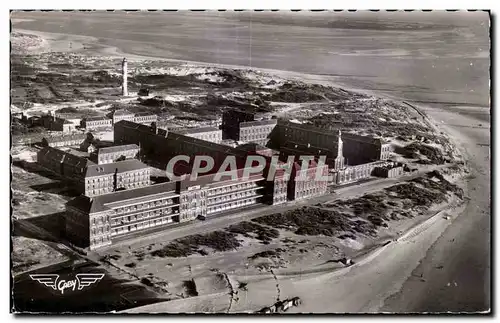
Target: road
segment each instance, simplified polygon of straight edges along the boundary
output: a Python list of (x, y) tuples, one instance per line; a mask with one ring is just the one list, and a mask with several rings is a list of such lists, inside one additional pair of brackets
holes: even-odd
[[(139, 248), (148, 246), (149, 244), (165, 242), (191, 235), (205, 233), (223, 228), (244, 221), (248, 221), (259, 217), (278, 212), (283, 212), (303, 206), (312, 206), (319, 203), (327, 203), (339, 199), (344, 199), (351, 198), (374, 192), (393, 185), (422, 176), (425, 172), (442, 169), (450, 165), (428, 166), (421, 171), (397, 178), (378, 178), (356, 185), (347, 185), (342, 187), (336, 188), (334, 193), (302, 201), (290, 202), (284, 205), (273, 206), (263, 205), (257, 206), (245, 211), (233, 212), (229, 214), (223, 214), (208, 218), (204, 221), (189, 222), (178, 224), (160, 231), (144, 236), (137, 236), (127, 240), (119, 241), (108, 247), (89, 253), (94, 259), (98, 259), (100, 255), (108, 253), (111, 250), (129, 248), (134, 250)], [(95, 258), (92, 254), (96, 254)]]

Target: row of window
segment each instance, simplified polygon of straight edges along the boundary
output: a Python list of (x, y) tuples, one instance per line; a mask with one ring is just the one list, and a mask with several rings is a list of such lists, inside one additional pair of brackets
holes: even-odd
[(255, 191), (251, 190), (248, 191), (235, 193), (228, 196), (226, 195), (218, 197), (208, 199), (208, 203), (211, 204), (219, 203), (235, 199), (244, 198), (242, 197), (247, 197), (255, 195)]
[(323, 189), (319, 188), (312, 188), (314, 189), (303, 190), (305, 191), (300, 191), (296, 192), (296, 196), (297, 200), (299, 198), (309, 197), (310, 196), (324, 193), (326, 191), (323, 187)]
[(105, 235), (103, 236), (102, 236), (91, 239), (91, 246), (101, 245), (106, 244), (110, 244), (111, 242), (109, 237)]
[(116, 208), (115, 211), (116, 214), (120, 214), (124, 213), (135, 212), (139, 210), (147, 209), (162, 206), (166, 206), (175, 204), (173, 200), (171, 199), (162, 199), (156, 201), (146, 202), (135, 205), (124, 207)]
[(104, 225), (106, 226), (101, 226), (92, 228), (91, 232), (92, 236), (99, 235), (104, 233), (109, 232), (109, 225)]
[(209, 214), (223, 211), (240, 207), (248, 205), (254, 204), (257, 202), (257, 198), (249, 198), (251, 199), (240, 200), (215, 206), (211, 207), (208, 207), (207, 212)]
[(112, 226), (117, 226), (131, 222), (136, 222), (134, 221), (165, 215), (169, 215), (177, 213), (177, 211), (174, 211), (170, 208), (163, 208), (165, 209), (160, 209), (152, 211), (142, 212), (138, 214), (134, 215), (124, 216), (113, 218), (111, 221)]
[(139, 230), (157, 226), (164, 224), (170, 223), (174, 222), (172, 218), (170, 217), (164, 217), (166, 218), (162, 218), (153, 220), (149, 220), (139, 223), (136, 224), (123, 227), (116, 228), (112, 230), (111, 235), (112, 236), (129, 233), (129, 232), (133, 232)]
[(257, 182), (247, 182), (249, 183), (236, 184), (219, 188), (216, 188), (208, 190), (208, 196), (210, 196), (222, 194), (240, 190), (248, 189), (260, 186), (255, 183)]
[(274, 126), (270, 127), (255, 127), (241, 128), (240, 130), (242, 135), (253, 134), (261, 134), (263, 133), (267, 135), (267, 134), (271, 133), (274, 128)]

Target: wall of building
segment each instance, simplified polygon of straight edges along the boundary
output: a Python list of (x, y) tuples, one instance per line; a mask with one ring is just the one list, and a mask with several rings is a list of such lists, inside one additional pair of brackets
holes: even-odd
[(240, 123), (243, 122), (254, 121), (254, 115), (250, 113), (243, 112), (235, 110), (224, 111), (222, 119), (222, 124), (221, 128), (223, 132), (223, 139), (227, 139), (240, 140)]
[(76, 208), (72, 207), (66, 207), (65, 218), (65, 222), (66, 238), (76, 245), (82, 247), (86, 247), (90, 245), (89, 215)]
[(269, 140), (271, 134), (273, 130), (276, 126), (277, 120), (273, 119), (274, 120), (262, 121), (246, 122), (240, 123), (239, 136), (239, 140), (243, 142), (251, 142), (266, 146)]
[[(327, 178), (328, 174), (328, 165), (310, 165), (308, 169), (302, 170), (300, 164), (295, 164), (292, 170), (288, 186), (288, 196), (289, 200), (300, 200), (322, 195), (326, 194), (328, 187), (328, 182)], [(317, 174), (321, 174), (322, 178)]]
[(106, 164), (115, 162), (120, 158), (124, 157), (127, 159), (135, 159), (140, 150), (139, 148), (136, 149), (129, 149), (116, 152), (107, 153), (103, 153), (99, 151), (98, 154), (97, 161), (98, 159), (98, 164)]

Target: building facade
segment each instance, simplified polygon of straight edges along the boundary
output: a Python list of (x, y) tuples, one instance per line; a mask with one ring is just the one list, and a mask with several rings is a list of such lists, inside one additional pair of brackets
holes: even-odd
[(215, 143), (220, 143), (222, 140), (222, 130), (218, 129), (214, 127), (202, 127), (198, 128), (191, 128), (185, 129), (187, 128), (172, 130), (172, 132), (184, 135), (188, 137), (194, 138)]
[(114, 240), (119, 239), (138, 231), (146, 232), (154, 228), (160, 228), (175, 223), (190, 221), (200, 216), (207, 216), (256, 204), (261, 202), (263, 186), (258, 184), (265, 179), (259, 175), (245, 179), (229, 179), (215, 182), (210, 175), (199, 178), (195, 181), (185, 181), (171, 182), (91, 197), (85, 196), (80, 196), (66, 203), (66, 228), (67, 236), (73, 238), (72, 242), (92, 250), (112, 244)]
[(246, 142), (251, 142), (266, 146), (269, 140), (271, 133), (276, 126), (277, 122), (277, 119), (268, 119), (270, 120), (252, 121), (244, 122), (240, 123), (239, 134), (239, 141)]
[(92, 134), (79, 134), (81, 133), (77, 134), (58, 136), (46, 137), (42, 138), (42, 147), (52, 147), (54, 148), (61, 147), (78, 146), (84, 142)]
[(128, 159), (132, 159), (136, 158), (140, 151), (140, 147), (134, 144), (128, 145), (123, 145), (100, 148), (98, 151), (97, 156), (98, 165), (103, 164), (112, 163), (118, 161), (119, 159), (123, 160)]
[(108, 128), (112, 127), (112, 119), (107, 118), (107, 117), (102, 116), (100, 117), (91, 117), (83, 118), (81, 121), (81, 127), (86, 129), (88, 130), (92, 130)]
[(227, 139), (240, 140), (239, 135), (240, 137), (240, 123), (244, 122), (255, 121), (254, 114), (241, 111), (233, 109), (223, 112), (221, 128), (223, 132), (223, 139)]
[(143, 113), (136, 113), (133, 120), (134, 122), (142, 124), (151, 125), (154, 121), (155, 123), (158, 121), (158, 117), (156, 114), (152, 114), (147, 112)]
[(85, 158), (77, 156), (71, 154), (52, 147), (43, 147), (37, 154), (37, 164), (66, 180), (72, 182), (74, 186), (80, 193), (84, 194), (85, 192), (84, 188), (85, 174), (87, 167), (95, 164)]
[(303, 161), (298, 161), (293, 164), (289, 182), (288, 195), (288, 200), (300, 200), (323, 195), (327, 193), (328, 187), (328, 165), (319, 163), (313, 160), (309, 162)]
[(63, 118), (57, 117), (54, 111), (52, 113), (48, 115), (44, 115), (40, 117), (39, 121), (43, 127), (50, 131), (59, 131), (64, 133), (68, 133), (73, 131), (76, 129), (76, 125), (69, 121)]
[(120, 190), (127, 189), (133, 189), (151, 185), (150, 184), (151, 168), (137, 160), (133, 159), (98, 165), (91, 165), (86, 168), (85, 177), (85, 188), (84, 195), (92, 197), (99, 195), (106, 194)]
[(112, 123), (113, 125), (119, 122), (120, 121), (125, 120), (133, 122), (135, 122), (135, 114), (132, 113), (127, 110), (124, 109), (120, 109), (115, 111), (110, 114), (112, 121)]

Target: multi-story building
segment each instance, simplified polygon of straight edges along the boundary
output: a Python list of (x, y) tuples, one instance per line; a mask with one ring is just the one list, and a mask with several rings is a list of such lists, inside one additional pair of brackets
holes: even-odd
[(77, 156), (71, 154), (52, 147), (43, 147), (37, 154), (37, 163), (42, 167), (56, 174), (66, 180), (71, 181), (79, 192), (84, 193), (84, 180), (87, 167), (95, 164), (85, 158)]
[(378, 166), (373, 169), (373, 175), (375, 176), (389, 178), (397, 177), (403, 175), (404, 171), (404, 166), (402, 163), (394, 162), (388, 162), (384, 165)]
[[(288, 121), (279, 120), (277, 125), (270, 135), (269, 147), (278, 149), (283, 156), (305, 154), (317, 156), (326, 156), (326, 162), (330, 168), (335, 168), (336, 159), (338, 155), (339, 134), (331, 130), (314, 127), (310, 125), (293, 123)], [(342, 133), (342, 139), (343, 145), (342, 150), (343, 156), (347, 165), (357, 165), (387, 159), (389, 155), (389, 145), (385, 143), (380, 139), (348, 133)]]
[(80, 124), (81, 128), (84, 128), (88, 130), (92, 130), (108, 128), (112, 127), (112, 119), (110, 119), (104, 116), (98, 116), (96, 117), (87, 117), (82, 119)]
[(125, 120), (133, 122), (135, 122), (135, 114), (134, 114), (129, 111), (124, 109), (119, 109), (121, 110), (116, 110), (113, 112), (109, 114), (110, 118), (112, 119), (112, 123), (113, 125), (119, 122), (120, 121)]
[(68, 133), (75, 130), (76, 126), (76, 125), (69, 121), (63, 118), (58, 117), (57, 118), (55, 113), (53, 112), (49, 115), (43, 115), (40, 119), (42, 126), (51, 131), (60, 131), (64, 133)]
[(76, 190), (85, 195), (92, 196), (109, 193), (118, 190), (136, 188), (150, 185), (150, 178), (151, 172), (150, 167), (134, 159), (101, 165), (97, 165), (88, 159), (71, 154), (52, 147), (46, 147), (37, 152), (37, 163), (44, 168), (60, 176), (64, 179), (72, 182)]
[(252, 142), (257, 143), (263, 146), (267, 145), (271, 133), (277, 124), (277, 119), (271, 119), (267, 120), (253, 121), (244, 122), (240, 123), (239, 128), (239, 141), (246, 142)]
[(179, 222), (179, 195), (176, 191), (177, 183), (170, 182), (129, 190), (121, 191), (93, 197), (80, 196), (70, 201), (66, 204), (65, 222), (67, 235), (72, 242), (83, 247), (89, 246), (91, 250), (110, 245), (113, 241), (125, 238), (134, 232), (141, 231), (145, 232), (154, 228), (163, 227), (171, 223)]
[(305, 199), (326, 194), (328, 189), (328, 165), (319, 163), (314, 160), (307, 161), (303, 160), (300, 160), (293, 163), (290, 179), (288, 183), (288, 200), (298, 200)]
[(140, 151), (140, 147), (134, 144), (127, 145), (123, 145), (115, 146), (100, 148), (97, 154), (97, 160), (99, 165), (102, 164), (111, 163), (115, 162), (119, 160), (131, 159), (136, 158)]
[[(150, 125), (154, 122), (156, 123), (158, 119), (158, 116), (155, 114), (150, 113), (146, 112), (142, 112), (144, 113), (136, 113), (133, 120), (134, 122), (142, 124)], [(120, 119), (123, 120), (129, 120), (127, 119)]]
[(87, 196), (95, 196), (110, 193), (118, 190), (139, 188), (140, 187), (149, 186), (151, 182), (150, 181), (151, 171), (150, 167), (135, 159), (127, 160), (104, 164), (96, 165), (91, 165), (86, 168), (84, 194)]
[(125, 191), (120, 191), (94, 197), (80, 196), (72, 200), (66, 204), (66, 228), (67, 234), (75, 244), (96, 249), (113, 243), (113, 241), (125, 238), (131, 234), (139, 231), (146, 232), (154, 228), (161, 228), (170, 224), (193, 220), (200, 216), (209, 216), (219, 213), (256, 204), (260, 202), (263, 195), (263, 186), (258, 184), (264, 180), (262, 175), (251, 176), (245, 179), (241, 177), (241, 171), (238, 179), (227, 178), (221, 181), (214, 181), (213, 175), (201, 176), (193, 181), (182, 181), (163, 183)]
[(251, 121), (255, 121), (254, 113), (250, 113), (233, 109), (223, 112), (222, 123), (221, 128), (223, 132), (223, 139), (228, 139), (239, 140), (240, 134), (240, 123), (245, 122)]
[(47, 147), (59, 147), (78, 146), (87, 139), (90, 134), (78, 133), (77, 134), (58, 136), (46, 137), (42, 138), (42, 146)]
[(195, 138), (211, 142), (218, 143), (222, 142), (222, 130), (218, 129), (214, 127), (202, 127), (198, 128), (185, 128), (177, 129), (170, 131), (172, 132), (184, 135), (188, 137)]

